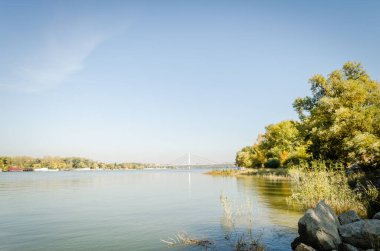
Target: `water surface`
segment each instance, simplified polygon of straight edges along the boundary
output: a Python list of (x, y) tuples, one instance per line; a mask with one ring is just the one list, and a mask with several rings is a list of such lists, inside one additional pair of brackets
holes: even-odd
[[(223, 194), (230, 199), (232, 207), (237, 207), (250, 202), (253, 216), (253, 235), (260, 238), (269, 250), (290, 250), (290, 243), (297, 234), (296, 225), (301, 213), (288, 210), (285, 199), (290, 193), (290, 184), (285, 181), (273, 182), (255, 177), (215, 177), (203, 174), (205, 169), (195, 169), (193, 170), (156, 170), (55, 172), (0, 173), (0, 250), (93, 250), (170, 250), (174, 249), (159, 241), (168, 238), (179, 232), (186, 232), (189, 236), (209, 239), (215, 242), (214, 250), (231, 250), (232, 241), (224, 239), (226, 235), (246, 233), (247, 224), (242, 224), (244, 220), (237, 222), (233, 228), (225, 224), (224, 212), (220, 202), (220, 195)], [(205, 250), (199, 247), (180, 247), (179, 250)]]

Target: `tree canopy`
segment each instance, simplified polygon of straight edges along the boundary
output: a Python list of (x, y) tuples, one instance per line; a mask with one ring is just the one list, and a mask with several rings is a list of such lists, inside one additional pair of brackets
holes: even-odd
[[(282, 165), (292, 161), (298, 161), (302, 159), (321, 159), (334, 163), (338, 162), (347, 165), (355, 163), (365, 166), (379, 166), (380, 160), (380, 83), (372, 80), (360, 64), (353, 62), (347, 62), (340, 70), (336, 70), (329, 74), (326, 79), (323, 75), (316, 75), (309, 80), (311, 87), (311, 96), (295, 99), (293, 105), (299, 116), (300, 122), (286, 121), (267, 126), (266, 131), (255, 144), (265, 158), (264, 162), (277, 157)], [(253, 164), (255, 152), (246, 147), (237, 153), (236, 164), (240, 166), (252, 167), (261, 166)], [(240, 161), (243, 156), (251, 161)], [(246, 157), (247, 153), (251, 153), (250, 158)]]

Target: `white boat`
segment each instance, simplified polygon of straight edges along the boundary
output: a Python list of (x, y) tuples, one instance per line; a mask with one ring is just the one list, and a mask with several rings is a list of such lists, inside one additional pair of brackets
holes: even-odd
[(58, 169), (54, 169), (44, 168), (38, 168), (34, 169), (34, 171), (41, 172), (45, 172), (56, 171), (60, 171)]

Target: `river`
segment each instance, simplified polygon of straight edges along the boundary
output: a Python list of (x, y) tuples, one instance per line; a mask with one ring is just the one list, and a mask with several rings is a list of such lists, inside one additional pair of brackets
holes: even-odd
[[(118, 250), (205, 250), (198, 246), (170, 246), (161, 241), (175, 239), (176, 233), (186, 233), (190, 237), (210, 240), (214, 243), (209, 250), (231, 250), (235, 239), (243, 234), (248, 237), (248, 228), (252, 229), (253, 238), (258, 239), (266, 246), (267, 250), (291, 250), (290, 243), (297, 234), (297, 222), (302, 213), (287, 209), (285, 199), (291, 192), (291, 184), (286, 181), (272, 181), (255, 177), (217, 177), (204, 174), (205, 169), (163, 170), (95, 171), (44, 172), (0, 173), (0, 250), (39, 250), (87, 250), (91, 251)], [(221, 194), (228, 198), (233, 217), (233, 223), (226, 218), (220, 199)]]

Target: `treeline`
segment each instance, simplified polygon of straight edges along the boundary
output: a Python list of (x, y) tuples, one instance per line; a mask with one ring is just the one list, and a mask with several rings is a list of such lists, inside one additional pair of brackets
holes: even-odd
[(299, 115), (299, 121), (288, 120), (266, 126), (264, 134), (260, 135), (255, 143), (251, 146), (244, 147), (236, 156), (236, 165), (249, 168), (264, 167), (276, 168), (282, 166), (296, 165), (302, 162), (309, 162), (315, 160), (322, 160), (329, 166), (338, 164), (346, 166), (357, 164), (363, 167), (380, 168), (380, 84), (369, 76), (359, 63), (349, 62), (340, 70), (333, 71), (326, 78), (321, 75), (316, 75), (309, 80), (311, 87), (311, 96), (296, 99), (292, 105)]
[(53, 157), (49, 156), (41, 158), (35, 158), (26, 156), (22, 156), (12, 157), (4, 156), (0, 158), (0, 169), (7, 172), (9, 168), (18, 168), (27, 171), (31, 171), (35, 169), (42, 168), (66, 170), (85, 168), (96, 169), (137, 169), (147, 167), (152, 167), (152, 164), (128, 163), (106, 163), (89, 159), (84, 158), (72, 157)]

